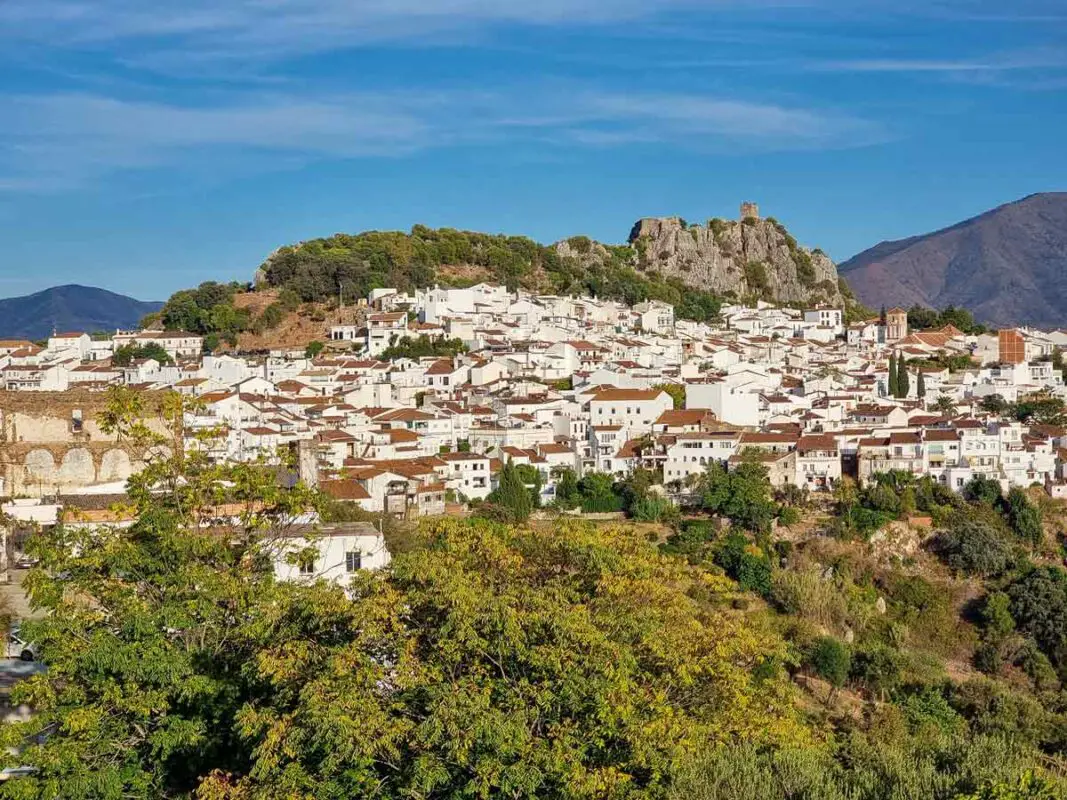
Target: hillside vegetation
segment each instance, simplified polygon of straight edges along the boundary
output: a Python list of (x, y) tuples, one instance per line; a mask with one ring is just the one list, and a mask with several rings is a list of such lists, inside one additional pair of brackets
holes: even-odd
[[(656, 500), (653, 474), (640, 471), (619, 486), (608, 476), (571, 476), (561, 504), (621, 508), (674, 532), (661, 543), (650, 526), (442, 519), (405, 534), (388, 569), (354, 573), (347, 591), (329, 581), (278, 582), (271, 555), (291, 536), (293, 517), (315, 508), (331, 519), (369, 519), (302, 486), (282, 490), (273, 471), (248, 463), (213, 464), (195, 453), (157, 459), (128, 483), (129, 503), (139, 513), (131, 529), (50, 528), (32, 539), (31, 553), (41, 561), (25, 582), (36, 606), (50, 612), (24, 626), (50, 668), (17, 684), (12, 700), (34, 706), (34, 718), (0, 727), (0, 767), (31, 766), (28, 774), (0, 786), (0, 796), (16, 798), (210, 798), (214, 800), (376, 798), (560, 798), (566, 800), (1051, 800), (1062, 797), (1067, 721), (1067, 574), (1048, 557), (1061, 554), (1061, 511), (1017, 490), (1003, 499), (990, 481), (975, 480), (960, 498), (931, 481), (887, 473), (862, 490), (847, 482), (820, 506), (795, 486), (772, 493), (763, 466), (749, 461), (732, 473), (715, 464), (695, 482), (685, 520)], [(146, 414), (181, 424), (182, 399), (165, 397), (154, 410), (142, 396), (116, 388), (102, 417), (109, 430), (149, 445), (167, 442), (141, 424)], [(525, 479), (518, 473), (479, 514), (516, 519), (530, 511)], [(906, 522), (921, 511), (939, 533), (923, 545)], [(217, 530), (219, 503), (241, 504), (241, 522)]]
[[(447, 229), (434, 230), (417, 224), (410, 232), (369, 232), (356, 235), (341, 234), (280, 249), (265, 262), (260, 272), (264, 285), (294, 290), (303, 300), (317, 301), (343, 293), (349, 297), (365, 296), (373, 288), (394, 287), (406, 292), (440, 283), (455, 285), (486, 280), (517, 288), (561, 294), (583, 294), (635, 304), (652, 298), (675, 304), (682, 318), (706, 320), (718, 313), (721, 298), (711, 292), (695, 290), (680, 280), (637, 271), (639, 251), (631, 245), (604, 247), (600, 258), (583, 261), (561, 253), (561, 247), (542, 245), (526, 237), (485, 234)], [(478, 267), (477, 279), (456, 280), (446, 268), (454, 266)], [(591, 253), (592, 241), (578, 236), (568, 242)]]
[[(368, 294), (372, 289), (389, 287), (408, 292), (436, 285), (462, 287), (485, 281), (542, 293), (593, 296), (634, 305), (651, 299), (673, 304), (678, 318), (699, 321), (715, 320), (724, 302), (767, 300), (801, 305), (819, 303), (841, 304), (853, 315), (867, 313), (857, 305), (829, 259), (820, 250), (806, 251), (776, 219), (731, 222), (714, 218), (705, 225), (691, 225), (678, 218), (640, 221), (625, 245), (605, 245), (580, 235), (549, 246), (523, 237), (414, 226), (409, 233), (371, 231), (353, 235), (339, 234), (280, 248), (261, 265), (252, 286), (211, 282), (173, 295), (160, 313), (147, 321), (206, 335), (209, 349), (251, 341), (260, 343), (280, 337), (262, 336), (282, 326), (285, 317), (300, 309), (304, 318)], [(275, 292), (276, 299), (267, 305), (243, 297), (250, 290)]]

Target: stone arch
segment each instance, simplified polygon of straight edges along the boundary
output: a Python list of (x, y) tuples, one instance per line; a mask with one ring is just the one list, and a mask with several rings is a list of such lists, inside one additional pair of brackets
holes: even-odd
[(73, 448), (67, 451), (57, 472), (57, 482), (63, 486), (90, 486), (96, 481), (96, 469), (91, 453), (86, 448)]
[(97, 477), (98, 483), (108, 483), (126, 480), (134, 473), (129, 455), (124, 450), (115, 449), (107, 451), (103, 454)]
[(56, 481), (56, 469), (55, 460), (51, 452), (45, 449), (36, 449), (27, 453), (25, 457), (25, 471), (24, 486), (28, 489), (39, 486), (46, 486), (51, 487)]

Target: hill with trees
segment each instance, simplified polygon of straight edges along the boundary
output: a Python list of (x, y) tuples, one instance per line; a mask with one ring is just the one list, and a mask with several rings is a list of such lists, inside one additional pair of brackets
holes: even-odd
[[(523, 237), (414, 226), (410, 232), (367, 232), (316, 239), (278, 249), (259, 267), (252, 285), (209, 283), (172, 295), (159, 316), (151, 319), (169, 329), (183, 329), (209, 336), (208, 346), (235, 345), (242, 334), (258, 335), (276, 329), (303, 304), (313, 304), (318, 312), (367, 295), (374, 288), (392, 287), (406, 292), (435, 285), (464, 286), (487, 281), (537, 292), (588, 295), (634, 304), (656, 299), (675, 305), (677, 318), (704, 321), (715, 319), (724, 301), (763, 299), (805, 305), (825, 302), (843, 305), (851, 312), (862, 313), (828, 257), (819, 250), (806, 250), (776, 219), (714, 220), (694, 226), (679, 218), (641, 220), (624, 245), (605, 245), (581, 235), (548, 246)], [(242, 299), (250, 293), (271, 291), (275, 301), (253, 313), (249, 308), (258, 304)]]

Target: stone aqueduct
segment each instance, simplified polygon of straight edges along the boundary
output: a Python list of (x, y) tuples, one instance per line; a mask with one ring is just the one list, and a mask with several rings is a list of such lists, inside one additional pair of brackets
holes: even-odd
[(115, 437), (104, 433), (96, 419), (106, 404), (106, 394), (84, 391), (49, 393), (0, 391), (0, 478), (3, 482), (0, 496), (17, 497), (41, 497), (59, 495), (94, 485), (124, 481), (141, 466), (135, 456)]

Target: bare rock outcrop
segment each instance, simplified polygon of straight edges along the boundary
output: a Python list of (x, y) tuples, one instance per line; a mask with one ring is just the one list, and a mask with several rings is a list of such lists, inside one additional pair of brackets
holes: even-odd
[(750, 217), (740, 222), (713, 219), (704, 225), (690, 225), (678, 218), (641, 219), (633, 228), (629, 242), (638, 251), (639, 268), (678, 278), (688, 285), (722, 294), (732, 293), (739, 297), (757, 296), (784, 302), (802, 303), (825, 302), (838, 304), (843, 302), (835, 264), (821, 251), (804, 248), (774, 219), (760, 220)]

